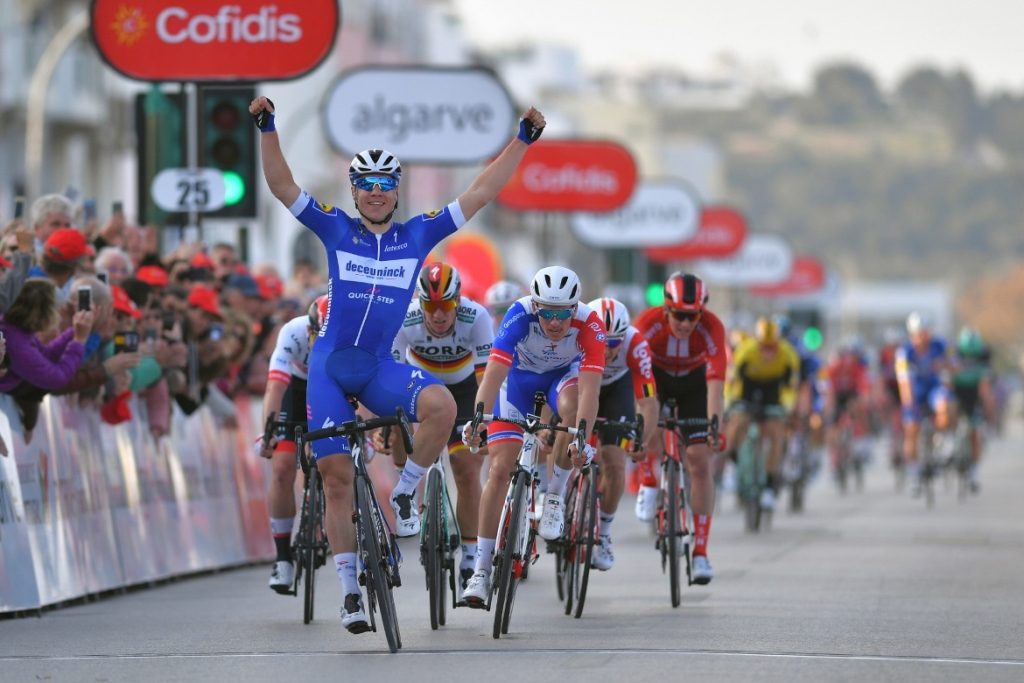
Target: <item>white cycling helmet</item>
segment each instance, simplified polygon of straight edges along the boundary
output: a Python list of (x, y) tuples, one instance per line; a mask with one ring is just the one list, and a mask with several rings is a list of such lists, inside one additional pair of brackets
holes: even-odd
[(393, 176), (396, 180), (400, 180), (402, 171), (399, 161), (395, 156), (386, 150), (380, 149), (367, 149), (355, 155), (350, 163), (349, 174), (350, 182), (354, 183), (357, 177), (370, 174), (383, 174)]
[(622, 302), (610, 297), (603, 297), (590, 302), (586, 305), (598, 314), (606, 328), (606, 333), (609, 338), (624, 337), (630, 324), (630, 315), (626, 307)]
[(549, 266), (538, 271), (534, 277), (531, 286), (531, 298), (535, 303), (554, 306), (569, 306), (577, 304), (580, 300), (581, 288), (579, 279), (575, 272), (562, 266)]
[(484, 297), (484, 302), (487, 307), (505, 307), (509, 306), (524, 295), (524, 291), (518, 283), (506, 280), (493, 283), (487, 290)]
[(925, 332), (931, 332), (931, 322), (927, 315), (914, 310), (908, 317), (906, 321), (906, 327), (908, 335), (916, 335)]

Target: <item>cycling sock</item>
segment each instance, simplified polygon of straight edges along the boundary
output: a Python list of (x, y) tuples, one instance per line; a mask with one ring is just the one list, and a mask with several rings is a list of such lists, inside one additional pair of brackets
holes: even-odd
[(476, 538), (471, 538), (463, 537), (461, 545), (462, 555), (459, 570), (469, 568), (474, 569), (478, 543)]
[(610, 536), (614, 519), (615, 519), (615, 513), (607, 513), (603, 511), (599, 512), (600, 518), (600, 536)]
[(277, 561), (291, 561), (291, 556), (290, 543), (293, 524), (293, 518), (270, 518), (270, 527), (275, 545)]
[(567, 481), (572, 469), (564, 469), (555, 464), (553, 468), (553, 473), (548, 485), (547, 491), (548, 495), (556, 495), (564, 498)]
[(654, 467), (656, 455), (652, 453), (648, 453), (646, 458), (639, 462), (641, 485), (647, 487), (658, 487), (658, 482)]
[(341, 582), (344, 594), (360, 593), (360, 590), (356, 574), (357, 561), (355, 552), (341, 553), (333, 555), (337, 573)]
[(493, 554), (496, 540), (490, 538), (478, 537), (477, 544), (477, 552), (475, 560), (475, 571), (490, 571), (493, 565)]
[(400, 495), (413, 495), (417, 485), (429, 468), (420, 466), (409, 459), (402, 470), (400, 478), (392, 492), (392, 497), (396, 497)]
[(693, 555), (707, 555), (707, 546), (711, 521), (711, 515), (694, 515), (694, 544)]

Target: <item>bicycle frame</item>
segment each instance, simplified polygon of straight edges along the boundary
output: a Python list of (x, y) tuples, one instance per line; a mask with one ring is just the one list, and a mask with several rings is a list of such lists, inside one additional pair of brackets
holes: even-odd
[[(451, 605), (453, 609), (459, 606), (456, 589), (454, 557), (461, 538), (461, 533), (447, 484), (447, 475), (444, 463), (447, 448), (438, 455), (425, 476), (423, 521), (420, 534), (420, 559), (425, 571), (425, 579), (428, 592), (431, 627), (436, 630), (439, 626), (445, 624), (445, 573), (447, 573), (447, 587), (451, 592)], [(435, 493), (435, 488), (441, 489)]]

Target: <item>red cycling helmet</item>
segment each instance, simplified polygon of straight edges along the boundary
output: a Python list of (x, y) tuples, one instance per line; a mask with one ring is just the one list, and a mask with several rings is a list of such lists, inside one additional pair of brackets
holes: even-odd
[(310, 304), (308, 311), (310, 329), (313, 335), (318, 334), (327, 315), (328, 307), (328, 296), (325, 294), (320, 296)]
[(708, 289), (704, 282), (695, 275), (678, 271), (670, 275), (664, 286), (664, 305), (667, 309), (688, 312), (702, 312), (709, 297)]

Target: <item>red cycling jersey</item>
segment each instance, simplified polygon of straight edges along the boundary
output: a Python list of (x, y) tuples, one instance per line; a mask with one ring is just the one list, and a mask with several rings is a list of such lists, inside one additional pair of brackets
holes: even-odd
[(852, 354), (843, 354), (832, 360), (826, 368), (826, 375), (831, 391), (836, 394), (857, 395), (866, 395), (870, 388), (867, 371), (857, 357)]
[(679, 339), (672, 335), (665, 317), (665, 308), (659, 306), (649, 308), (634, 321), (634, 326), (638, 328), (647, 340), (651, 350), (655, 367), (673, 376), (685, 375), (706, 364), (706, 379), (724, 380), (726, 368), (726, 345), (724, 324), (707, 308), (687, 339)]

